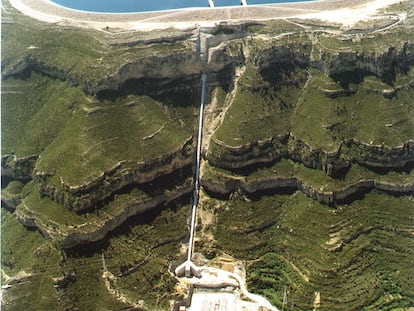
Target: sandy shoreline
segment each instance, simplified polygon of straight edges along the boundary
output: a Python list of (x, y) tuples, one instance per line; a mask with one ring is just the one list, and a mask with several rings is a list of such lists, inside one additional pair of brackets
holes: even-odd
[(345, 26), (350, 26), (361, 20), (373, 15), (380, 9), (401, 1), (397, 0), (323, 0), (308, 2), (300, 2), (242, 7), (229, 7), (184, 9), (164, 11), (135, 13), (97, 13), (73, 10), (55, 4), (48, 0), (8, 0), (12, 6), (24, 14), (38, 20), (46, 22), (90, 28), (103, 29), (107, 27), (128, 30), (138, 30), (147, 31), (172, 27), (181, 29), (199, 26), (210, 26), (222, 21), (236, 22), (250, 20), (255, 21), (295, 17), (319, 19), (332, 22), (341, 23)]

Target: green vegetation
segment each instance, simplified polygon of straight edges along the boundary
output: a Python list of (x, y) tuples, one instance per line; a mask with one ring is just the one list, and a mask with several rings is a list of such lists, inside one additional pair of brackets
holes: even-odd
[[(29, 274), (32, 269), (36, 261), (36, 258), (33, 253), (46, 242), (39, 232), (35, 230), (28, 230), (17, 221), (14, 215), (2, 209), (2, 249), (2, 259), (3, 263), (2, 267), (8, 275), (12, 276), (20, 271), (25, 271)], [(16, 249), (16, 241), (19, 241), (19, 247)]]
[[(34, 218), (39, 226), (45, 229), (51, 237), (58, 241), (61, 241), (71, 234), (81, 233), (85, 234), (99, 231), (109, 222), (113, 219), (120, 216), (133, 207), (139, 206), (149, 202), (157, 196), (163, 195), (167, 195), (177, 187), (182, 185), (172, 185), (171, 188), (159, 188), (155, 186), (144, 188), (136, 186), (129, 190), (119, 194), (115, 194), (113, 198), (104, 203), (101, 207), (79, 214), (64, 207), (46, 196), (41, 196), (37, 188), (33, 183), (29, 183), (24, 190), (29, 193), (24, 198), (21, 205), (17, 208), (19, 212), (27, 217)], [(140, 218), (143, 213), (138, 213), (135, 217)]]
[[(52, 173), (70, 184), (79, 184), (97, 176), (116, 165), (119, 161), (129, 159), (138, 163), (172, 151), (179, 149), (192, 134), (192, 107), (183, 107), (165, 106), (147, 96), (132, 95), (112, 101), (100, 101), (84, 94), (80, 88), (72, 87), (67, 83), (32, 73), (28, 80), (8, 79), (3, 84), (2, 127), (2, 154), (14, 153), (21, 157), (34, 154), (43, 154), (35, 166), (37, 170)], [(171, 122), (178, 119), (180, 122)]]
[(386, 98), (381, 94), (382, 90), (390, 89), (390, 86), (383, 84), (376, 78), (372, 76), (366, 78), (358, 84), (352, 84), (350, 92), (355, 94), (333, 98), (324, 95), (322, 89), (333, 90), (332, 86), (340, 91), (341, 87), (318, 71), (312, 71), (310, 79), (297, 104), (297, 109), (293, 119), (293, 128), (292, 132), (294, 136), (300, 138), (314, 146), (320, 146), (325, 150), (332, 151), (337, 149), (340, 142), (346, 139), (354, 138), (360, 141), (367, 143), (391, 146), (398, 146), (412, 138), (414, 134), (414, 117), (410, 97), (412, 92), (404, 89), (398, 91), (398, 95), (390, 99)]
[(1, 244), (2, 276), (2, 285), (7, 283), (11, 286), (3, 296), (5, 308), (12, 310), (55, 310), (59, 308), (58, 296), (53, 287), (53, 278), (60, 275), (59, 265), (60, 255), (56, 249), (35, 230), (29, 230), (17, 221), (14, 214), (11, 214), (4, 209), (1, 210)]
[(163, 209), (159, 208), (138, 217), (133, 217), (119, 229), (114, 231), (108, 238), (101, 242), (72, 249), (68, 253), (68, 258), (65, 264), (67, 272), (75, 271), (77, 278), (64, 290), (64, 297), (72, 302), (73, 306), (85, 310), (99, 310), (103, 308), (110, 308), (108, 302), (108, 295), (113, 300), (114, 296), (109, 295), (102, 280), (102, 252), (104, 255), (108, 270), (115, 277), (111, 282), (111, 288), (126, 297), (130, 303), (141, 305), (150, 310), (167, 309), (169, 300), (174, 298), (174, 288), (176, 281), (168, 271), (169, 263), (178, 259), (179, 246), (186, 233), (186, 217), (189, 206), (179, 206), (172, 204)]
[(294, 268), (282, 257), (274, 253), (268, 253), (258, 259), (248, 264), (248, 269), (250, 272), (248, 280), (248, 287), (250, 291), (263, 295), (269, 299), (273, 304), (279, 306), (283, 304), (283, 294), (286, 290), (286, 297), (292, 292), (294, 293), (298, 291), (303, 280)]
[[(159, 90), (159, 82), (154, 80), (142, 85), (142, 90), (136, 90), (135, 81), (120, 86), (120, 92), (103, 92), (94, 96), (90, 90), (117, 73), (125, 64), (151, 57), (179, 57), (193, 54), (193, 44), (182, 43), (183, 33), (172, 29), (162, 32), (167, 36), (177, 36), (178, 40), (163, 40), (149, 33), (111, 35), (101, 32), (68, 28), (36, 22), (21, 15), (9, 6), (2, 28), (2, 154), (10, 154), (22, 157), (33, 155), (39, 156), (34, 170), (51, 174), (45, 186), (61, 190), (61, 181), (68, 185), (77, 185), (91, 181), (123, 160), (123, 170), (133, 169), (181, 149), (192, 135), (195, 123), (194, 96), (185, 81), (173, 81)], [(156, 206), (152, 211), (139, 214), (126, 222), (119, 231), (112, 232), (101, 242), (63, 252), (57, 249), (59, 242), (70, 234), (94, 232), (135, 205), (153, 200), (156, 196), (167, 195), (179, 188), (188, 176), (188, 172), (179, 172), (167, 181), (154, 180), (151, 184), (127, 186), (86, 212), (77, 214), (40, 193), (38, 186), (33, 180), (26, 185), (17, 180), (4, 181), (3, 197), (21, 196), (22, 202), (17, 208), (17, 214), (32, 219), (49, 236), (47, 241), (36, 230), (28, 230), (17, 221), (14, 213), (2, 211), (2, 266), (5, 273), (2, 277), (2, 283), (15, 276), (23, 278), (5, 293), (4, 306), (11, 310), (60, 310), (67, 309), (90, 310), (120, 310), (131, 304), (145, 306), (150, 309), (166, 307), (174, 291), (175, 281), (168, 272), (168, 263), (177, 259), (180, 243), (186, 232), (186, 219), (188, 207), (181, 203)], [(105, 254), (109, 269), (118, 280), (110, 281), (109, 289), (102, 276), (101, 252)], [(136, 264), (136, 269), (124, 276), (117, 276)], [(67, 280), (57, 287), (58, 279)], [(133, 239), (135, 244), (126, 247)], [(184, 92), (180, 85), (186, 83)], [(127, 302), (120, 302), (124, 296)]]
[(272, 86), (260, 76), (256, 69), (251, 65), (247, 65), (246, 71), (241, 78), (238, 84), (238, 90), (233, 102), (226, 115), (222, 125), (215, 134), (217, 139), (224, 142), (229, 145), (234, 146), (242, 145), (257, 140), (271, 137), (277, 134), (284, 134), (290, 130), (290, 119), (294, 109), (297, 98), (300, 93), (300, 85), (303, 85), (306, 80), (306, 71), (296, 70), (295, 71), (282, 73), (283, 78), (282, 83), (288, 80), (298, 80), (298, 86), (292, 86), (282, 85), (278, 88)]
[(412, 220), (406, 217), (408, 212), (412, 216), (413, 197), (395, 197), (374, 193), (367, 194), (363, 199), (335, 209), (331, 209), (312, 200), (298, 192), (293, 195), (266, 196), (251, 202), (236, 200), (221, 202), (222, 207), (216, 211), (218, 218), (215, 236), (218, 248), (227, 252), (239, 259), (247, 260), (248, 268), (248, 282), (256, 292), (266, 295), (280, 307), (285, 287), (289, 291), (288, 310), (312, 310), (314, 293), (321, 292), (321, 309), (332, 310), (359, 310), (365, 307), (369, 309), (376, 305), (386, 309), (389, 305), (395, 308), (412, 305), (414, 301), (410, 290), (414, 284), (411, 276), (414, 272), (411, 262), (414, 243), (409, 233), (412, 228)]
[(89, 252), (85, 251), (83, 255), (68, 255), (62, 266), (62, 270), (68, 275), (74, 275), (74, 278), (63, 288), (58, 290), (59, 296), (63, 306), (70, 309), (89, 310), (121, 310), (128, 309), (130, 304), (119, 301), (116, 296), (109, 291), (102, 276), (103, 274), (102, 258), (100, 253), (91, 254), (91, 246), (89, 246)]
[[(171, 205), (155, 216), (154, 213), (148, 213), (153, 216), (149, 219), (139, 220), (140, 226), (132, 226), (128, 229), (120, 231), (125, 235), (117, 235), (112, 239), (109, 247), (106, 251), (110, 259), (108, 259), (108, 270), (115, 274), (121, 273), (135, 265), (139, 267), (136, 272), (128, 274), (118, 280), (119, 286), (127, 293), (133, 297), (144, 300), (150, 309), (156, 308), (165, 307), (169, 300), (175, 298), (170, 294), (174, 293), (175, 280), (168, 271), (169, 264), (178, 259), (180, 243), (185, 238), (187, 233), (186, 226), (186, 220), (190, 206), (186, 205), (178, 206)], [(113, 254), (122, 253), (126, 255), (121, 257), (112, 255)], [(134, 245), (134, 248), (126, 251), (129, 245)]]
[(10, 182), (9, 182), (6, 188), (2, 189), (3, 190), (10, 194), (15, 195), (16, 195), (20, 194), (24, 186), (24, 184), (19, 181), (14, 180)]
[[(2, 125), (3, 153), (13, 152), (21, 156), (42, 153), (42, 157), (37, 163), (37, 169), (41, 171), (52, 172), (71, 184), (77, 184), (89, 179), (112, 167), (121, 160), (129, 159), (138, 162), (144, 161), (180, 148), (192, 133), (192, 121), (188, 121), (192, 108), (174, 107), (163, 106), (158, 102), (146, 96), (133, 95), (114, 101), (99, 101), (83, 94), (79, 88), (71, 87), (66, 83), (55, 80), (33, 73), (28, 81), (9, 79), (3, 85)], [(182, 123), (171, 122), (177, 119)]]
[(114, 167), (119, 161), (128, 159), (137, 162), (146, 161), (153, 158), (179, 149), (192, 134), (192, 123), (178, 123), (172, 122), (172, 118), (178, 118), (174, 111), (170, 111), (159, 103), (146, 96), (130, 96), (113, 102), (107, 102), (101, 101), (74, 111), (69, 124), (51, 144), (44, 150), (36, 168), (40, 171), (52, 172), (70, 184), (80, 184), (99, 175), (104, 171)]
[[(2, 210), (2, 269), (10, 277), (24, 275), (23, 271), (30, 274), (19, 283), (13, 284), (7, 293), (6, 304), (13, 310), (18, 310), (23, 307), (27, 310), (53, 310), (63, 308), (78, 308), (82, 310), (122, 309), (126, 305), (117, 301), (115, 295), (109, 292), (102, 277), (102, 263), (101, 254), (104, 253), (109, 270), (117, 279), (111, 283), (111, 288), (126, 297), (130, 303), (138, 303), (141, 299), (149, 309), (166, 307), (174, 291), (175, 281), (168, 272), (169, 263), (177, 259), (180, 242), (185, 236), (188, 206), (171, 205), (163, 209), (158, 208), (130, 219), (122, 228), (110, 234), (108, 238), (101, 242), (68, 250), (62, 259), (59, 251), (55, 249), (51, 242), (46, 240), (36, 230), (28, 230), (15, 219), (14, 215)], [(91, 227), (93, 223), (93, 215), (76, 217), (72, 213), (46, 199), (34, 205), (44, 210), (43, 216), (51, 222), (55, 220), (66, 221), (65, 213), (72, 217), (72, 221), (86, 220)], [(55, 288), (53, 278), (61, 278), (62, 275), (73, 275), (68, 284), (60, 288)], [(138, 267), (124, 276), (118, 276), (135, 265)], [(57, 225), (56, 229), (66, 230), (63, 224), (51, 224)], [(6, 281), (4, 274), (1, 283)], [(104, 210), (101, 215), (108, 212)]]
[(69, 87), (68, 83), (55, 80), (34, 73), (26, 80), (12, 78), (2, 81), (2, 103), (1, 107), (2, 145), (2, 154), (14, 153), (21, 157), (38, 154), (42, 151), (54, 140), (70, 118), (74, 110), (86, 102), (86, 97), (80, 89)]
[[(228, 146), (238, 146), (245, 145), (253, 141), (262, 140), (290, 132), (296, 137), (315, 148), (321, 147), (325, 151), (335, 151), (343, 140), (354, 138), (360, 141), (377, 145), (398, 146), (414, 137), (413, 111), (410, 98), (412, 92), (407, 84), (414, 79), (412, 68), (391, 68), (381, 77), (377, 77), (370, 73), (353, 69), (340, 75), (328, 77), (319, 70), (295, 66), (289, 68), (294, 59), (286, 60), (283, 66), (280, 59), (283, 55), (283, 48), (287, 46), (297, 53), (307, 55), (311, 53), (309, 49), (312, 45), (312, 58), (316, 59), (321, 58), (329, 64), (342, 50), (349, 51), (349, 61), (360, 54), (372, 55), (365, 61), (373, 62), (391, 47), (390, 53), (397, 53), (410, 39), (405, 29), (398, 27), (396, 33), (380, 33), (370, 36), (348, 35), (348, 39), (326, 33), (314, 33), (310, 36), (313, 40), (311, 45), (309, 37), (295, 34), (272, 40), (268, 42), (257, 39), (249, 41), (236, 40), (227, 47), (237, 56), (243, 48), (249, 56), (245, 73), (240, 78), (234, 99), (221, 127), (215, 132), (215, 138)], [(226, 151), (213, 142), (210, 146), (210, 153), (217, 156)], [(269, 60), (270, 64), (265, 65), (267, 54), (275, 56)], [(370, 46), (367, 41), (375, 43), (376, 47)], [(276, 82), (266, 78), (271, 76)], [(344, 64), (343, 71), (348, 67)], [(399, 37), (397, 42), (394, 36)]]
[[(20, 157), (42, 154), (41, 159), (36, 165), (36, 169), (57, 175), (69, 184), (79, 184), (91, 179), (111, 168), (121, 160), (129, 160), (141, 162), (178, 149), (192, 135), (194, 122), (191, 98), (183, 104), (182, 99), (169, 93), (165, 103), (143, 95), (121, 94), (113, 100), (101, 99), (87, 95), (82, 88), (88, 90), (114, 74), (125, 64), (145, 57), (175, 55), (180, 51), (191, 54), (191, 47), (184, 47), (182, 41), (167, 43), (161, 40), (154, 40), (150, 34), (138, 34), (132, 43), (132, 34), (119, 35), (116, 39), (111, 35), (101, 32), (59, 27), (34, 21), (17, 13), (10, 7), (10, 14), (5, 18), (8, 22), (3, 25), (2, 34), (2, 69), (3, 77), (15, 72), (19, 74), (8, 78), (2, 84), (2, 154), (13, 153)], [(31, 66), (24, 71), (18, 72), (23, 60)], [(153, 40), (150, 50), (145, 42)], [(147, 94), (153, 94), (157, 91), (146, 89)], [(173, 30), (170, 34), (177, 35)]]
[(282, 34), (289, 33), (295, 33), (304, 30), (300, 26), (296, 25), (285, 20), (272, 20), (274, 21), (269, 21), (265, 23), (253, 23), (247, 27), (247, 31), (248, 31), (255, 35), (264, 35), (272, 37)]
[[(414, 137), (414, 110), (410, 99), (412, 92), (406, 85), (413, 79), (412, 69), (406, 73), (396, 74), (394, 87), (384, 83), (374, 76), (361, 76), (359, 81), (352, 83), (346, 87), (326, 76), (318, 70), (312, 69), (307, 72), (301, 69), (283, 73), (279, 81), (283, 85), (279, 88), (270, 86), (252, 65), (248, 65), (246, 71), (239, 81), (238, 89), (233, 102), (227, 113), (223, 123), (216, 132), (214, 137), (228, 146), (242, 146), (254, 141), (263, 140), (290, 132), (296, 138), (308, 144), (314, 148), (321, 148), (325, 151), (331, 152), (337, 150), (341, 142), (345, 140), (354, 139), (369, 144), (393, 147), (400, 146)], [(217, 157), (226, 152), (226, 148), (218, 145), (212, 140), (209, 151), (212, 157)], [(284, 86), (291, 81), (296, 81), (297, 86)], [(389, 98), (384, 92), (396, 92)], [(351, 153), (346, 156), (351, 157)]]
[(414, 172), (399, 172), (391, 171), (381, 174), (367, 168), (356, 163), (352, 164), (350, 168), (342, 178), (334, 178), (329, 176), (323, 171), (309, 168), (297, 162), (287, 159), (281, 159), (269, 167), (259, 166), (254, 170), (245, 173), (239, 172), (234, 172), (210, 166), (206, 166), (206, 170), (203, 179), (223, 183), (227, 180), (241, 180), (247, 183), (254, 182), (263, 181), (274, 178), (282, 178), (295, 177), (307, 186), (319, 191), (339, 191), (351, 186), (362, 180), (374, 180), (378, 182), (388, 183), (400, 185), (410, 184), (414, 184)]
[(330, 34), (322, 34), (318, 36), (318, 41), (316, 48), (325, 51), (334, 52), (334, 53), (346, 51), (360, 51), (363, 53), (374, 54), (380, 55), (387, 51), (391, 47), (399, 49), (403, 46), (405, 42), (410, 42), (412, 38), (411, 31), (408, 27), (399, 27), (397, 26), (392, 33), (376, 33), (375, 35), (371, 35), (339, 36), (333, 36)]
[[(4, 23), (2, 29), (2, 71), (6, 73), (15, 68), (16, 64), (26, 59), (38, 63), (61, 76), (67, 76), (73, 81), (87, 83), (88, 86), (95, 86), (100, 83), (103, 78), (115, 74), (122, 65), (150, 56), (161, 56), (191, 52), (192, 48), (179, 40), (167, 43), (154, 41), (151, 45), (151, 49), (148, 49), (148, 44), (145, 40), (153, 39), (153, 34), (147, 33), (118, 35), (114, 40), (114, 35), (99, 31), (68, 27), (57, 27), (53, 24), (45, 24), (16, 13), (13, 8), (9, 7), (10, 14), (5, 16), (6, 20), (12, 19), (12, 23)], [(165, 30), (166, 35), (177, 32)]]
[(20, 203), (21, 198), (25, 196), (27, 194), (21, 191), (24, 189), (24, 185), (22, 182), (15, 180), (11, 180), (7, 185), (7, 186), (1, 189), (1, 201), (2, 207), (7, 208), (10, 210), (14, 210), (16, 206)]
[(63, 206), (53, 201), (49, 198), (45, 196), (41, 196), (37, 190), (37, 188), (34, 184), (30, 184), (26, 187), (30, 189), (30, 194), (25, 197), (22, 203), (17, 209), (21, 210), (25, 215), (35, 217), (39, 223), (45, 228), (52, 231), (56, 231), (63, 234), (67, 232), (74, 231), (78, 225), (86, 225), (85, 230), (92, 228), (96, 228), (98, 224), (102, 224), (106, 219), (107, 221), (109, 214), (106, 218), (105, 214), (94, 221), (94, 215), (89, 216), (89, 214), (79, 215), (74, 212), (69, 210)]

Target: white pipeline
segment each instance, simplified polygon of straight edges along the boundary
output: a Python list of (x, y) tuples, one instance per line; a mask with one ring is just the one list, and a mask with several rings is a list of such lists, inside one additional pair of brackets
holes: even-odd
[(197, 150), (196, 157), (196, 166), (195, 179), (192, 210), (191, 223), (189, 245), (188, 250), (187, 263), (191, 262), (194, 239), (194, 235), (196, 216), (196, 211), (198, 203), (199, 193), (199, 178), (200, 170), (201, 154), (202, 140), (203, 120), (205, 100), (205, 91), (207, 75), (202, 73), (201, 80), (201, 98), (199, 119), (198, 132)]

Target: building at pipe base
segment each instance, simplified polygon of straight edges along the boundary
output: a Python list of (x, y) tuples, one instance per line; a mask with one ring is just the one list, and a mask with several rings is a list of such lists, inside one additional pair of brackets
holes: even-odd
[(194, 264), (193, 262), (187, 260), (187, 261), (180, 265), (175, 269), (175, 275), (179, 277), (185, 276), (186, 277), (190, 277), (194, 276), (197, 277), (201, 277), (201, 271), (202, 269)]

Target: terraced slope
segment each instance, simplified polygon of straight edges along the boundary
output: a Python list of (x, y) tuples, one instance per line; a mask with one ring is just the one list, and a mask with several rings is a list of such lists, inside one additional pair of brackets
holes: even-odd
[(301, 191), (292, 194), (274, 195), (266, 195), (249, 200), (235, 199), (224, 202), (214, 202), (221, 207), (215, 210), (218, 225), (214, 232), (216, 252), (223, 250), (235, 257), (244, 259), (247, 267), (249, 287), (271, 299), (275, 305), (282, 305), (283, 291), (287, 288), (289, 299), (289, 308), (293, 310), (306, 310), (313, 307), (315, 293), (320, 292), (320, 309), (325, 310), (357, 310), (375, 308), (385, 309), (412, 306), (411, 277), (413, 270), (411, 262), (413, 245), (412, 234), (412, 217), (407, 217), (407, 210), (412, 209), (413, 199), (406, 197), (395, 197), (384, 194), (370, 193), (351, 203), (342, 205), (334, 209), (308, 198)]

